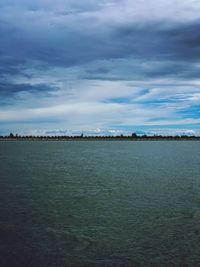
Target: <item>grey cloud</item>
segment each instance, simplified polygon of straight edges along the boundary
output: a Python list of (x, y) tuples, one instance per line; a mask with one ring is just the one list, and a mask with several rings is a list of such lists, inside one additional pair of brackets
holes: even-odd
[[(1, 54), (5, 55), (9, 55), (10, 59), (5, 63), (0, 63), (0, 71), (13, 73), (23, 67), (23, 61), (39, 60), (48, 66), (55, 66), (68, 67), (81, 65), (99, 60), (109, 60), (122, 58), (127, 59), (132, 58), (148, 62), (160, 61), (162, 66), (162, 70), (149, 71), (149, 75), (159, 76), (177, 73), (179, 77), (182, 73), (187, 76), (196, 76), (196, 71), (192, 72), (191, 69), (195, 69), (192, 65), (200, 56), (198, 45), (200, 37), (198, 35), (199, 21), (188, 24), (175, 24), (157, 23), (153, 22), (148, 24), (142, 23), (128, 23), (121, 25), (103, 25), (94, 23), (94, 28), (90, 27), (93, 22), (85, 18), (83, 24), (77, 19), (66, 21), (61, 21), (61, 24), (57, 24), (51, 25), (51, 18), (48, 18), (49, 12), (43, 12), (39, 17), (31, 18), (32, 22), (28, 22), (27, 27), (22, 26), (15, 21), (10, 20), (10, 17), (4, 16), (5, 21), (2, 28), (0, 26), (0, 34), (4, 37), (1, 46)], [(22, 11), (22, 24), (26, 24), (24, 20), (28, 18), (25, 10)], [(44, 20), (48, 22), (45, 24), (42, 16), (47, 16)], [(90, 1), (88, 3), (85, 8), (91, 5)], [(169, 65), (168, 61), (171, 61), (171, 70)], [(79, 8), (85, 9), (79, 4)], [(94, 72), (89, 69), (88, 76), (90, 72)], [(191, 66), (184, 66), (189, 63)], [(69, 1), (68, 5), (73, 5)], [(39, 23), (35, 23), (38, 18)], [(177, 68), (173, 68), (176, 64)], [(100, 69), (99, 73), (103, 73)], [(25, 2), (21, 1), (22, 5)], [(144, 75), (141, 72), (140, 76)]]
[(38, 84), (34, 85), (28, 84), (15, 84), (5, 80), (1, 80), (3, 81), (0, 81), (0, 96), (3, 97), (10, 97), (20, 92), (29, 92), (39, 94), (37, 93), (41, 94), (45, 92), (45, 94), (52, 91), (53, 90), (55, 90), (55, 87), (51, 87), (50, 85), (44, 84)]

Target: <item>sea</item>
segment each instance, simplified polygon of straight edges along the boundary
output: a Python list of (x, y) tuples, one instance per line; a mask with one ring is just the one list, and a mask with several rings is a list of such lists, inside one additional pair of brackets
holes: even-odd
[(200, 267), (200, 141), (0, 141), (0, 267), (9, 267), (117, 267)]

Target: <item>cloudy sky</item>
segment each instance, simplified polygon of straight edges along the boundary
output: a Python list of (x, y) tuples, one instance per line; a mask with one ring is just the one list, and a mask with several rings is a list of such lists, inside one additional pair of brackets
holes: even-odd
[(0, 0), (0, 134), (6, 134), (10, 132), (41, 134), (70, 134), (82, 132), (90, 134), (109, 134), (137, 132), (175, 134), (183, 133), (194, 134), (200, 134), (200, 0), (100, 0)]

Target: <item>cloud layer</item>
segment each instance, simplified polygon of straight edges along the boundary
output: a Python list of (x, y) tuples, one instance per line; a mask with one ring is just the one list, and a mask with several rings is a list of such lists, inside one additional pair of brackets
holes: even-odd
[(139, 129), (146, 131), (158, 131), (162, 128), (165, 133), (173, 128), (177, 131), (191, 131), (198, 132), (200, 123), (200, 35), (199, 31), (200, 21), (200, 1), (192, 0), (147, 1), (115, 0), (94, 1), (46, 0), (17, 0), (2, 0), (0, 6), (0, 133), (33, 131), (43, 131), (65, 129), (72, 132), (83, 131), (90, 133), (99, 129), (104, 132), (115, 131), (135, 131)]

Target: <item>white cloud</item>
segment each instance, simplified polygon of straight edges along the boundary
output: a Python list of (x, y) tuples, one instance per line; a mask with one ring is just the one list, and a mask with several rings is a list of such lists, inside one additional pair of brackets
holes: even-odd
[(196, 136), (200, 136), (200, 130), (198, 129), (182, 129), (174, 128), (170, 129), (171, 128), (167, 129), (157, 129), (151, 130), (146, 132), (146, 134), (151, 135), (163, 135), (170, 136), (181, 135)]

